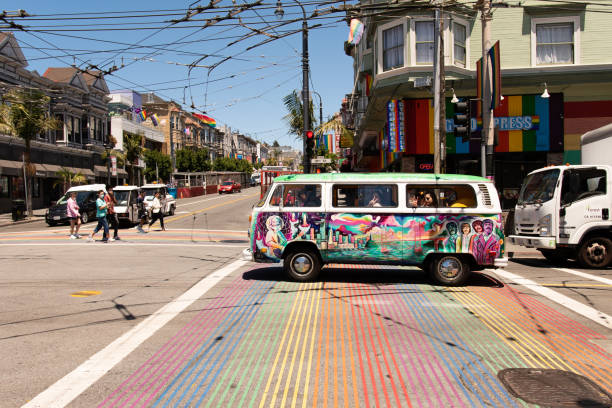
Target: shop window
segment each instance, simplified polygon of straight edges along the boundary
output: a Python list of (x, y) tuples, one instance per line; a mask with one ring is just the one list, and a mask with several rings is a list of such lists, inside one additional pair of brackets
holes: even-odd
[(454, 64), (461, 67), (466, 67), (466, 34), (467, 30), (465, 25), (454, 22), (453, 26), (454, 58)]
[(393, 208), (397, 207), (398, 203), (398, 198), (397, 185), (389, 184), (364, 184), (360, 185), (356, 184), (348, 185), (333, 185), (333, 206), (340, 208), (344, 207), (363, 208), (374, 208), (378, 207)]
[(383, 35), (383, 71), (385, 71), (404, 66), (404, 38), (403, 25), (401, 24), (382, 31)]
[(290, 207), (321, 207), (321, 186), (313, 184), (284, 184), (283, 202), (283, 206)]
[(415, 21), (415, 40), (416, 60), (416, 64), (433, 64), (434, 56), (434, 21)]
[(579, 17), (552, 18), (532, 19), (532, 64), (537, 66), (544, 65), (571, 64), (579, 63)]
[(9, 176), (2, 175), (1, 177), (0, 175), (0, 198), (9, 198), (10, 196), (10, 180)]

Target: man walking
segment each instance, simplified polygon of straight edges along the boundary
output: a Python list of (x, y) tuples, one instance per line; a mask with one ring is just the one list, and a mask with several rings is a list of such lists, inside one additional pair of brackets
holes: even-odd
[(110, 185), (107, 189), (107, 193), (104, 199), (107, 205), (107, 219), (109, 224), (113, 229), (114, 234), (110, 241), (120, 240), (118, 233), (118, 220), (117, 215), (114, 210), (114, 206), (117, 202), (115, 198), (113, 189)]
[(79, 234), (79, 230), (81, 223), (80, 215), (79, 211), (79, 207), (76, 200), (77, 194), (76, 192), (71, 192), (70, 197), (67, 202), (67, 215), (70, 221), (70, 239), (76, 239), (80, 238)]
[(140, 191), (136, 202), (137, 202), (138, 215), (139, 219), (139, 224), (137, 227), (138, 232), (141, 233), (146, 233), (143, 229), (144, 224), (147, 222), (147, 212), (145, 206), (144, 199), (145, 195), (144, 191)]
[(93, 242), (93, 238), (96, 233), (102, 228), (104, 229), (104, 233), (103, 237), (102, 242), (108, 242), (109, 230), (106, 215), (107, 217), (107, 205), (104, 198), (105, 194), (103, 190), (98, 191), (98, 198), (96, 201), (96, 215), (98, 220), (98, 224), (88, 238), (88, 242)]

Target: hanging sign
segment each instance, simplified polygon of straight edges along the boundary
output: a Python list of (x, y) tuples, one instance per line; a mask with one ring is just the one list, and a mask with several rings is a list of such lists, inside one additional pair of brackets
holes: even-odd
[(115, 156), (111, 156), (111, 175), (113, 176), (117, 176), (117, 161)]

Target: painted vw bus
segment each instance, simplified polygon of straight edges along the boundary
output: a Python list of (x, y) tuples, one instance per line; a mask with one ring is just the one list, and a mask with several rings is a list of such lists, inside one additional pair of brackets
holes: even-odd
[(494, 184), (486, 178), (464, 175), (385, 173), (337, 173), (333, 174), (296, 174), (277, 177), (271, 187), (253, 209), (249, 233), (250, 247), (243, 252), (243, 258), (257, 262), (282, 262), (286, 273), (295, 280), (304, 281), (315, 279), (325, 263), (356, 263), (398, 265), (416, 265), (428, 271), (437, 282), (447, 285), (462, 285), (472, 271), (492, 267), (505, 267), (508, 261), (505, 256), (500, 203)]

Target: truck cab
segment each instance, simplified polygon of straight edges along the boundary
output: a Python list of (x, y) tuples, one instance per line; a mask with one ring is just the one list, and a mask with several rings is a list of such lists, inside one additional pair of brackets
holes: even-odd
[(549, 261), (558, 262), (568, 259), (576, 259), (586, 268), (602, 268), (612, 264), (612, 223), (609, 215), (612, 204), (612, 181), (610, 177), (612, 167), (607, 165), (569, 165), (567, 166), (552, 166), (534, 171), (526, 177), (520, 192), (514, 215), (515, 234), (508, 236), (509, 243), (538, 249)]

